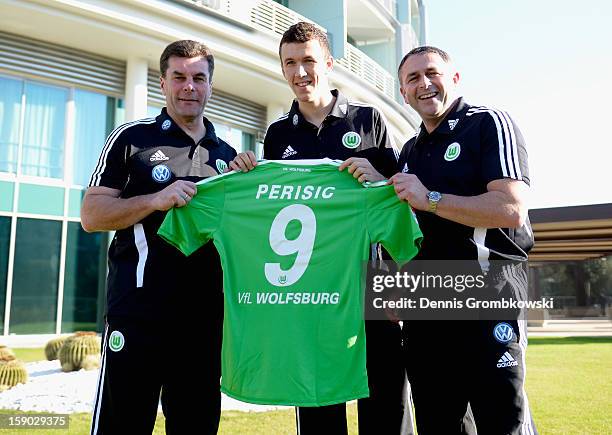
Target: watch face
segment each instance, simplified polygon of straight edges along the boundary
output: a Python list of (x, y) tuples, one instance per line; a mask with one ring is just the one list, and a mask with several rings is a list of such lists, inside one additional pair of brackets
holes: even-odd
[(442, 195), (438, 192), (434, 191), (431, 191), (428, 196), (428, 199), (435, 202), (440, 201)]

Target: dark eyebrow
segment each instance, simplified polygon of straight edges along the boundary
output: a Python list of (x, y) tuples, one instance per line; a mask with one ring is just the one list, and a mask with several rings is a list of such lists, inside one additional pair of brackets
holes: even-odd
[[(194, 77), (207, 79), (208, 77), (208, 75), (204, 72), (199, 72), (194, 75)], [(183, 77), (186, 75), (183, 73), (178, 71), (174, 71), (170, 74), (175, 77)]]
[[(432, 72), (438, 72), (438, 69), (435, 67), (430, 67), (425, 70), (425, 73)], [(417, 70), (406, 75), (406, 78), (410, 78), (415, 76), (418, 75), (419, 72)]]

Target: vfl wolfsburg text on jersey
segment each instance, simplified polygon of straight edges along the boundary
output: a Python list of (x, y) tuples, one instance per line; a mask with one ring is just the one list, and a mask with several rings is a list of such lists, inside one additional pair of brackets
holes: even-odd
[[(287, 304), (337, 304), (340, 296), (340, 292), (321, 292), (317, 291), (301, 292), (276, 292), (276, 290), (252, 291), (242, 291), (237, 293), (238, 303), (274, 304), (282, 305)], [(255, 302), (251, 302), (252, 294), (256, 294)]]
[[(237, 399), (254, 403), (308, 406), (322, 406), (364, 397), (369, 394), (365, 361), (365, 335), (363, 319), (364, 262), (368, 260), (371, 243), (381, 242), (396, 261), (405, 262), (415, 255), (422, 236), (409, 206), (398, 200), (391, 186), (363, 187), (346, 171), (338, 171), (339, 161), (324, 160), (264, 161), (249, 173), (229, 173), (198, 183), (198, 192), (188, 206), (170, 210), (158, 233), (188, 256), (211, 238), (220, 254), (224, 272), (225, 315), (223, 336), (222, 391)], [(206, 291), (205, 276), (200, 291)]]

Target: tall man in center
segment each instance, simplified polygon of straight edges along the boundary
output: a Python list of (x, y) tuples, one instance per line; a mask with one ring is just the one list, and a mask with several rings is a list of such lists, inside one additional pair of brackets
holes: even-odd
[[(382, 114), (371, 105), (350, 101), (336, 89), (330, 89), (328, 78), (334, 64), (326, 34), (313, 24), (301, 22), (292, 26), (284, 33), (280, 43), (279, 53), (283, 75), (296, 97), (289, 112), (269, 125), (264, 141), (264, 158), (273, 160), (330, 158), (344, 161), (338, 170), (347, 170), (360, 181), (380, 181), (396, 173), (397, 155), (392, 146)], [(401, 332), (399, 324), (386, 321), (366, 321), (367, 351), (367, 367), (370, 397), (358, 400), (359, 434), (399, 433), (403, 414), (402, 398), (404, 375), (401, 365)], [(323, 407), (296, 407), (296, 421), (298, 433), (304, 435), (326, 433), (347, 434), (345, 403)], [(248, 171), (257, 165), (253, 152), (240, 153), (230, 164), (230, 169)], [(380, 255), (373, 248), (373, 256)]]

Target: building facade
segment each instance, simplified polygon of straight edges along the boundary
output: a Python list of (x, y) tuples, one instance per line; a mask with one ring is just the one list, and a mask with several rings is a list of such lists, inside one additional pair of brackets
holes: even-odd
[(239, 151), (252, 150), (259, 153), (267, 124), (288, 110), (292, 95), (281, 74), (277, 50), (281, 35), (288, 26), (300, 20), (313, 21), (328, 32), (337, 64), (330, 81), (352, 99), (373, 104), (385, 114), (397, 147), (417, 128), (417, 116), (401, 103), (395, 71), (401, 56), (411, 48), (425, 42), (425, 12), (422, 0), (237, 0), (5, 0), (0, 3), (0, 335), (49, 334), (101, 329), (109, 233), (85, 234), (79, 220), (81, 199), (107, 134), (122, 122), (156, 115), (165, 102), (159, 88), (159, 56), (166, 44), (178, 39), (202, 40), (214, 51), (216, 62), (212, 96), (205, 112), (215, 125), (218, 134)]

